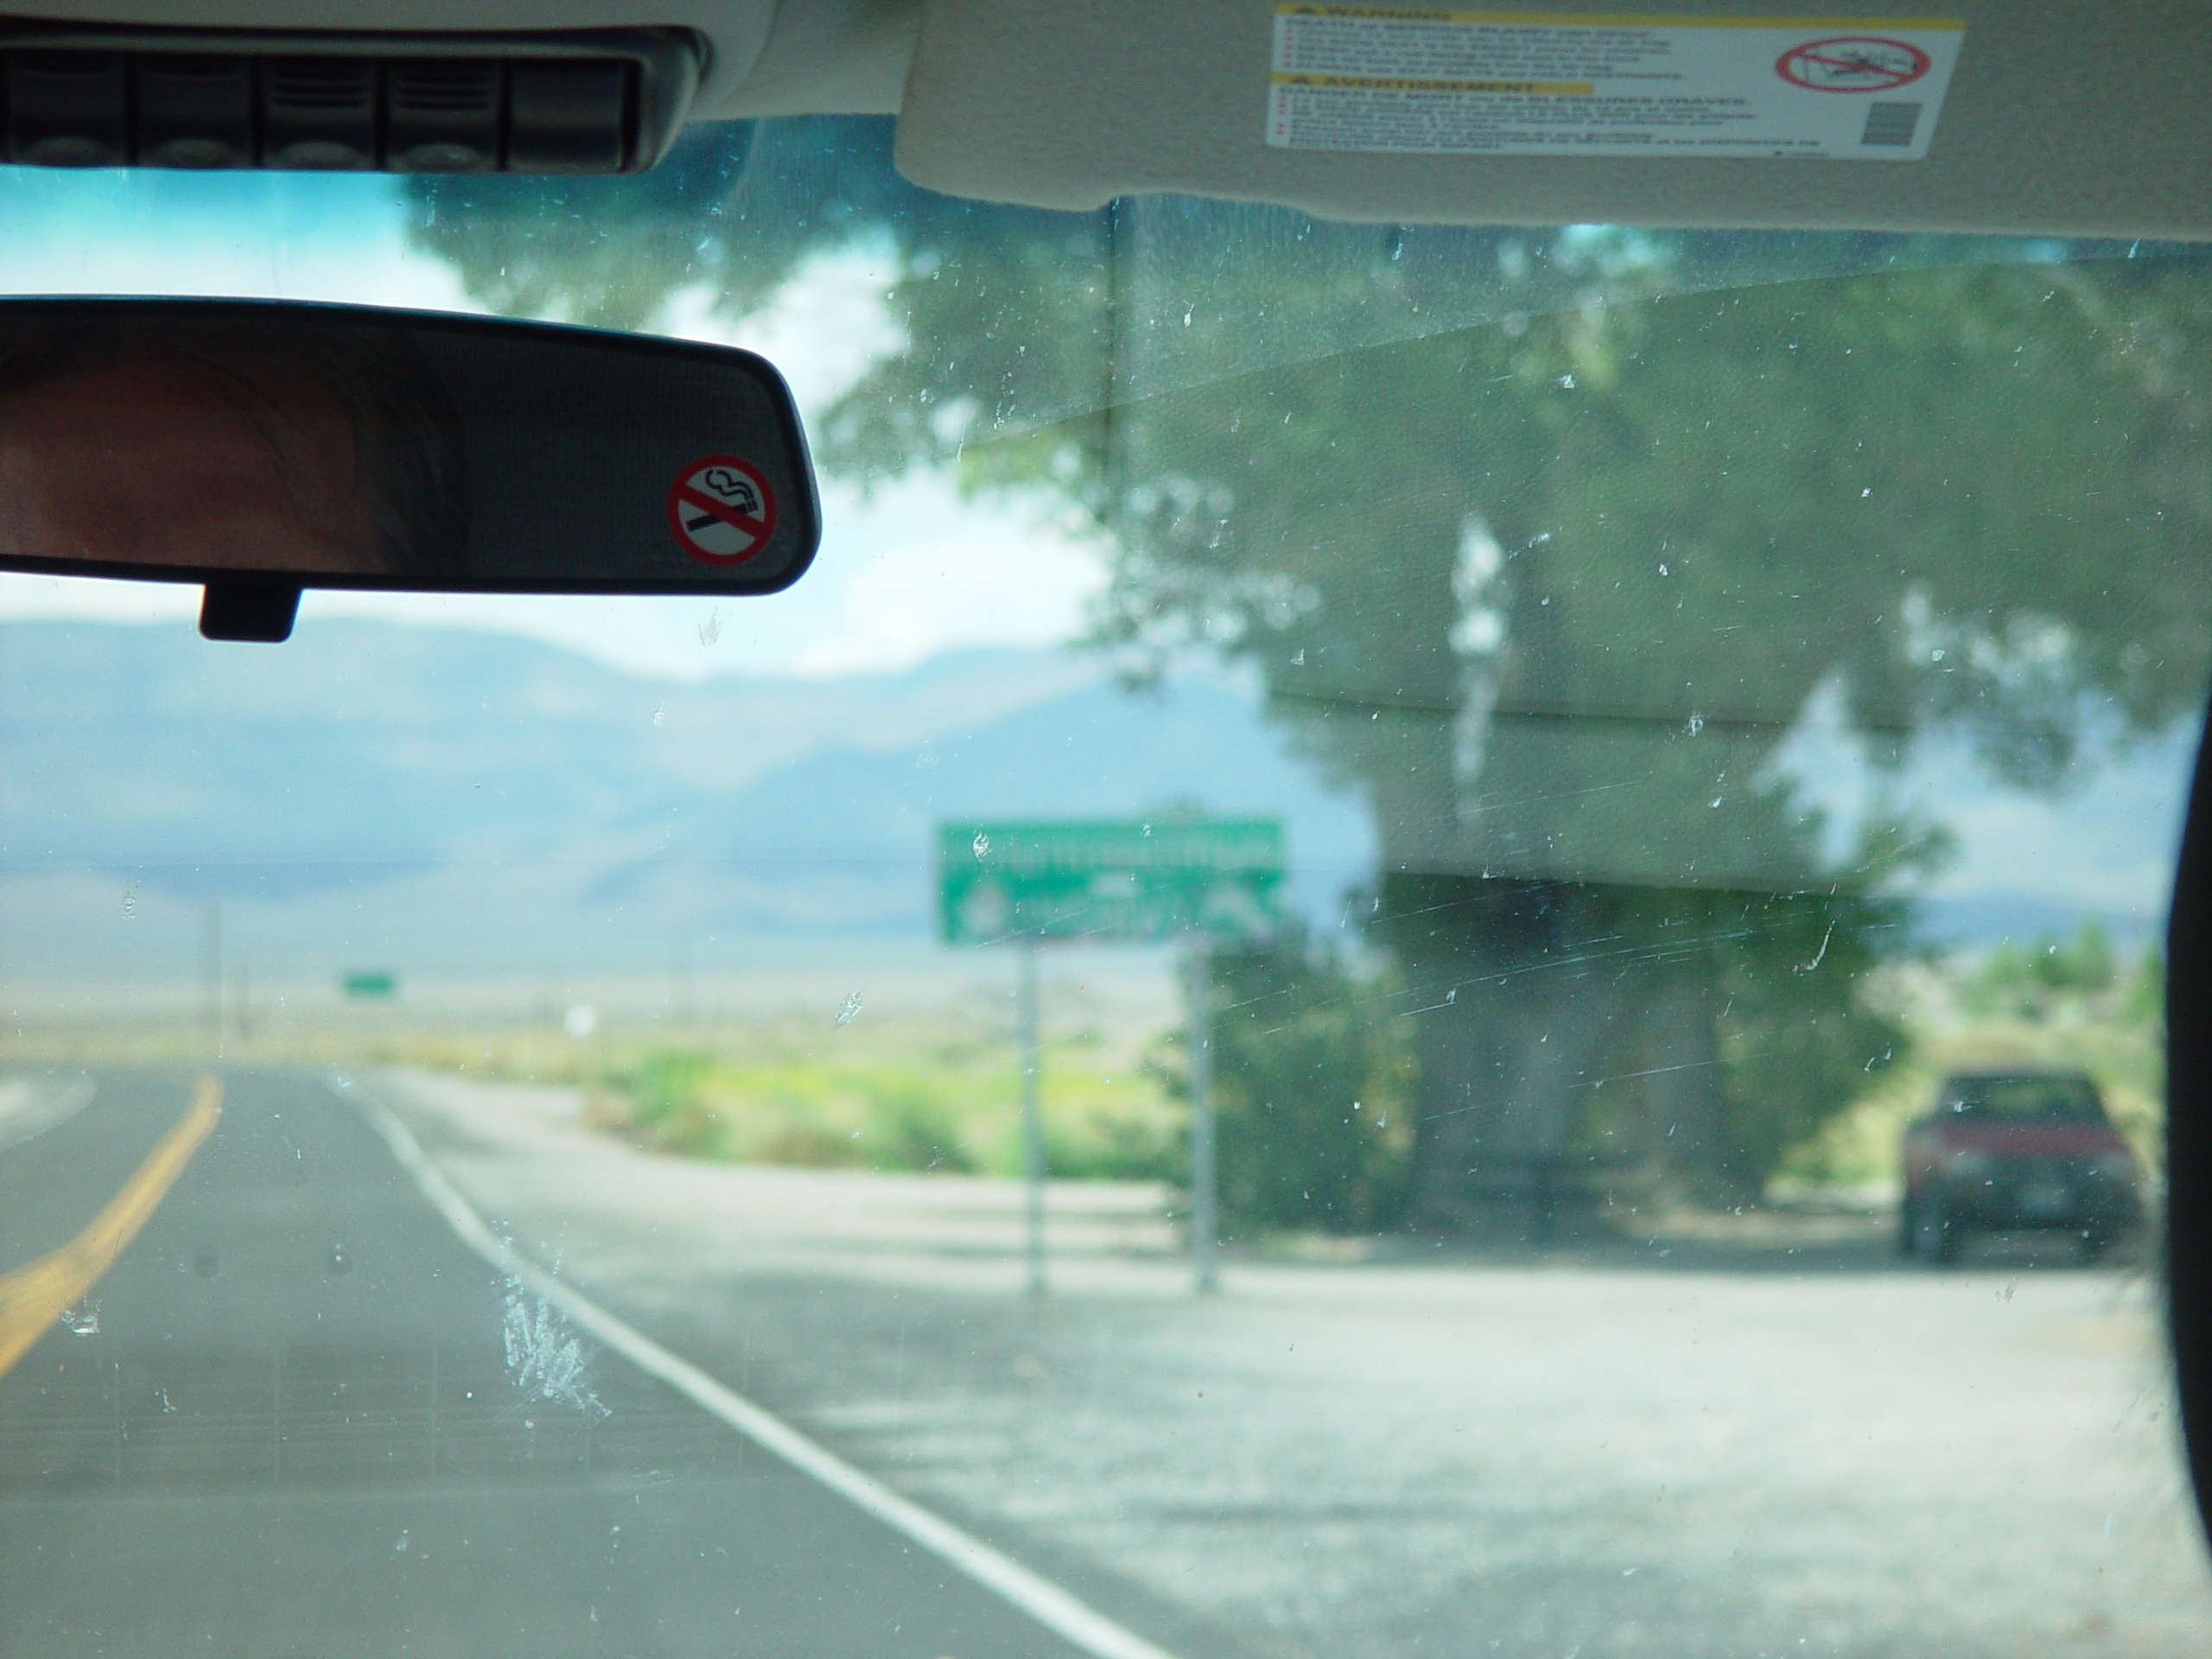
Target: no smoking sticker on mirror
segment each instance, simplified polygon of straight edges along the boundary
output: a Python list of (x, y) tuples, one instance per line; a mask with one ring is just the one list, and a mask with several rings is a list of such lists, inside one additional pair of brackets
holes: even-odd
[(689, 465), (672, 485), (667, 500), (668, 522), (679, 546), (691, 556), (715, 565), (735, 564), (753, 557), (767, 543), (775, 529), (777, 505), (774, 493), (760, 469), (741, 458), (711, 454)]

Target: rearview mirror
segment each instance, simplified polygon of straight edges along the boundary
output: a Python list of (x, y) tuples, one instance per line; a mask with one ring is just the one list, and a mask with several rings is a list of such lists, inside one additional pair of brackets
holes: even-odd
[(201, 630), (211, 638), (286, 639), (302, 587), (523, 593), (730, 594), (779, 591), (803, 574), (820, 541), (819, 501), (790, 390), (767, 361), (741, 350), (544, 324), (276, 301), (0, 300), (0, 569), (204, 583)]

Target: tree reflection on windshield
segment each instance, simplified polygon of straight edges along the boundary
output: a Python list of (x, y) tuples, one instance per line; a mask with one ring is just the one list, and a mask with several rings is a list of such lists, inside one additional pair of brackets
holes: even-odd
[[(1417, 1036), (1411, 1211), (1427, 1224), (1525, 1235), (1600, 1147), (1722, 1204), (1754, 1199), (1783, 1159), (1901, 1052), (1901, 1030), (1864, 995), (1869, 969), (1919, 950), (1904, 893), (1943, 863), (1945, 827), (1884, 810), (1829, 823), (1772, 762), (1822, 699), (1885, 765), (1932, 733), (1962, 734), (2001, 775), (2031, 787), (2056, 783), (2094, 709), (2148, 733), (2196, 706), (2207, 671), (2206, 447), (2196, 405), (2212, 367), (2212, 317), (2195, 259), (2061, 258), (2065, 249), (1929, 238), (1331, 226), (1281, 210), (1149, 199), (1077, 216), (948, 201), (905, 186), (885, 165), (880, 124), (817, 122), (769, 128), (735, 179), (715, 171), (704, 141), (664, 180), (531, 187), (508, 181), (418, 181), (419, 236), (489, 301), (638, 316), (652, 296), (704, 284), (737, 317), (827, 249), (888, 246), (902, 338), (818, 423), (825, 465), (858, 478), (954, 464), (972, 489), (1057, 492), (1107, 532), (1115, 581), (1097, 641), (1156, 664), (1209, 650), (1258, 669), (1275, 720), (1370, 801), (1381, 843), (1369, 933), (1395, 961)], [(710, 210), (702, 242), (626, 255), (614, 226), (661, 225), (693, 204)]]

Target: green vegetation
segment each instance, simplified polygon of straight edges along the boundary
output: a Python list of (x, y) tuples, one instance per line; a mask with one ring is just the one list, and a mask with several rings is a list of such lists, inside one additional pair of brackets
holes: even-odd
[[(736, 1041), (642, 1046), (606, 1056), (590, 1079), (598, 1121), (667, 1153), (739, 1161), (902, 1171), (1015, 1175), (1021, 1170), (1017, 1059), (1008, 1044), (975, 1037), (925, 1042), (856, 1028), (830, 1035), (788, 1025), (749, 1031)], [(1057, 1177), (1166, 1179), (1180, 1173), (1184, 1115), (1148, 1069), (1115, 1069), (1098, 1039), (1077, 1035), (1049, 1046), (1045, 1072), (1048, 1163)]]
[(1228, 1230), (1312, 1228), (1340, 1232), (1373, 1230), (1396, 1222), (1402, 1211), (1414, 1131), (1408, 1109), (1413, 1066), (1404, 1019), (1387, 982), (1357, 972), (1338, 958), (1296, 940), (1277, 948), (1219, 951), (1213, 957), (1215, 1096), (1221, 1214)]

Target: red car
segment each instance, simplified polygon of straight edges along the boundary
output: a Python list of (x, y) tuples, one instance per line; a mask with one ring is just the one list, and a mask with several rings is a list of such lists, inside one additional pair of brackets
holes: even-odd
[(2094, 1084), (2084, 1075), (2058, 1072), (1956, 1074), (1944, 1080), (1931, 1114), (1907, 1127), (1902, 1160), (1905, 1184), (1898, 1246), (1907, 1255), (1940, 1264), (1955, 1261), (1970, 1234), (2034, 1230), (2071, 1232), (2080, 1238), (2085, 1257), (2094, 1259), (2142, 1218), (2139, 1164), (2109, 1121)]

